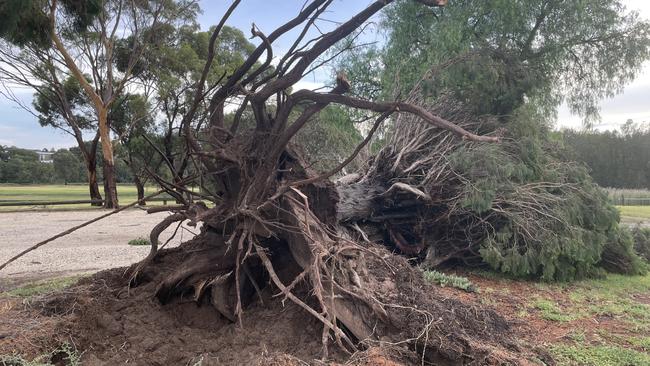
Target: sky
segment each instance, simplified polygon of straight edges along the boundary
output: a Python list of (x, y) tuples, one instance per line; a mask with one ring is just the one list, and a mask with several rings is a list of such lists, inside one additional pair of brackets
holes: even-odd
[[(19, 107), (13, 102), (0, 95), (0, 145), (7, 145), (33, 149), (70, 147), (75, 145), (74, 139), (65, 133), (50, 127), (41, 127), (35, 116)], [(628, 118), (638, 122), (650, 121), (650, 61), (644, 65), (643, 70), (636, 80), (626, 87), (623, 93), (613, 98), (601, 101), (601, 123), (596, 125), (596, 129), (612, 129), (623, 124)], [(306, 0), (243, 0), (226, 24), (242, 29), (248, 36), (253, 21), (260, 30), (267, 34), (296, 14), (296, 10), (304, 4)], [(335, 0), (329, 12), (321, 16), (332, 22), (322, 24), (321, 31), (326, 31), (338, 21), (346, 20), (371, 2), (370, 0)], [(231, 2), (226, 0), (201, 0), (202, 13), (199, 17), (199, 22), (204, 30), (217, 23)], [(565, 127), (579, 129), (583, 125), (580, 116), (572, 115), (566, 106), (560, 106), (556, 128)], [(622, 0), (629, 9), (637, 10), (643, 18), (650, 19), (650, 0)], [(313, 88), (323, 84), (330, 75), (322, 73), (307, 75), (297, 87)], [(280, 55), (289, 48), (298, 31), (297, 30), (279, 39), (274, 45), (275, 55)], [(31, 105), (32, 93), (29, 89), (13, 89), (14, 94), (26, 105)], [(381, 41), (380, 35), (371, 32), (365, 36), (364, 41)]]

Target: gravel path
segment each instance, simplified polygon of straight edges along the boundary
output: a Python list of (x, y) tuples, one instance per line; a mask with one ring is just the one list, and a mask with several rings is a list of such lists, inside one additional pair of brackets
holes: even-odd
[[(146, 256), (150, 246), (133, 246), (126, 244), (132, 239), (139, 237), (147, 238), (151, 229), (169, 213), (148, 214), (141, 209), (130, 209), (106, 218), (47, 244), (28, 254), (0, 271), (0, 284), (23, 282), (27, 279), (45, 278), (63, 274), (86, 273), (116, 267), (125, 266), (140, 260)], [(103, 210), (90, 211), (61, 211), (0, 213), (0, 262), (4, 262), (21, 251), (47, 238), (105, 213)], [(198, 232), (198, 228), (194, 228), (183, 225), (187, 230), (180, 229), (168, 246), (176, 245), (193, 237), (192, 232)], [(159, 238), (164, 243), (171, 235), (177, 225), (172, 225)]]

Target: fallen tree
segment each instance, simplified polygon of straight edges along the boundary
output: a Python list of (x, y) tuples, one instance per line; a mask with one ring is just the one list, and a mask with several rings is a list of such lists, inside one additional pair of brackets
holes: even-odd
[[(395, 201), (408, 216), (416, 220), (420, 209), (429, 208), (426, 194), (406, 183), (366, 188), (357, 182), (337, 187), (328, 179), (343, 170), (368, 143), (381, 124), (400, 115), (412, 115), (428, 126), (478, 144), (498, 143), (499, 137), (476, 134), (411, 101), (378, 102), (347, 96), (350, 84), (344, 75), (338, 75), (334, 88), (325, 92), (291, 89), (330, 48), (351, 34), (392, 1), (377, 1), (331, 31), (310, 40), (303, 39), (316, 20), (333, 2), (326, 0), (315, 0), (307, 3), (295, 17), (267, 35), (254, 26), (251, 33), (262, 41), (241, 66), (216, 85), (204, 85), (215, 55), (214, 45), (225, 23), (240, 2), (235, 0), (212, 33), (207, 61), (190, 106), (180, 126), (198, 177), (192, 182), (201, 186), (201, 193), (195, 193), (183, 186), (157, 177), (157, 182), (179, 201), (170, 215), (151, 232), (151, 252), (144, 261), (134, 266), (129, 273), (132, 287), (156, 285), (155, 296), (164, 305), (188, 298), (202, 304), (209, 303), (224, 317), (234, 322), (241, 322), (244, 309), (250, 302), (265, 299), (268, 291), (276, 292), (271, 301), (291, 301), (322, 323), (323, 358), (327, 358), (330, 343), (354, 352), (360, 345), (376, 343), (407, 346), (421, 354), (423, 362), (501, 362), (514, 359), (513, 350), (505, 350), (506, 340), (491, 340), (481, 336), (479, 330), (499, 327), (501, 320), (491, 312), (475, 312), (460, 303), (441, 302), (427, 292), (422, 278), (406, 259), (393, 256), (386, 249), (371, 243), (364, 231), (351, 220), (381, 221), (385, 226), (382, 230), (402, 252), (416, 254), (420, 249), (411, 251), (408, 234), (393, 226), (391, 217), (378, 218), (372, 207), (377, 196), (384, 202)], [(291, 146), (291, 139), (324, 108), (333, 104), (364, 110), (374, 115), (371, 131), (350, 156), (328, 172), (318, 174), (310, 170), (298, 151)], [(159, 250), (158, 236), (164, 229), (185, 220), (202, 225), (199, 236), (175, 249)], [(274, 41), (294, 28), (302, 29), (294, 44), (275, 67), (271, 66)], [(223, 107), (231, 100), (240, 100), (241, 104), (231, 123), (226, 124)], [(242, 117), (246, 108), (253, 112), (254, 128), (243, 130)], [(445, 1), (419, 1), (423, 6), (444, 5)]]

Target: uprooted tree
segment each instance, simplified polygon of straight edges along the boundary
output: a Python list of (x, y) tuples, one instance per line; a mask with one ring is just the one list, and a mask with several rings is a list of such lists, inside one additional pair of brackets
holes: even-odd
[[(151, 212), (166, 210), (173, 212), (150, 232), (151, 253), (130, 271), (132, 287), (155, 284), (155, 295), (162, 304), (189, 298), (201, 304), (209, 303), (228, 320), (241, 322), (245, 306), (270, 289), (301, 307), (323, 324), (323, 350), (326, 357), (329, 343), (336, 342), (342, 349), (354, 350), (360, 341), (411, 346), (431, 361), (440, 355), (458, 361), (479, 360), (485, 357), (507, 357), (506, 353), (490, 352), (490, 341), (475, 342), (483, 331), (496, 323), (489, 313), (476, 312), (454, 301), (440, 302), (422, 290), (422, 282), (406, 259), (391, 255), (389, 249), (434, 266), (454, 259), (465, 263), (488, 262), (498, 269), (549, 257), (549, 263), (535, 263), (534, 268), (542, 272), (585, 271), (600, 261), (606, 233), (614, 232), (616, 214), (582, 169), (573, 170), (565, 163), (555, 170), (531, 171), (522, 158), (524, 151), (543, 155), (553, 148), (522, 149), (522, 134), (504, 129), (502, 116), (477, 117), (476, 110), (458, 95), (441, 93), (433, 102), (422, 91), (422, 83), (412, 84), (403, 97), (383, 102), (350, 95), (351, 84), (345, 74), (337, 74), (334, 87), (324, 92), (292, 89), (303, 77), (328, 59), (327, 53), (394, 1), (378, 0), (329, 32), (307, 39), (333, 0), (309, 0), (296, 16), (272, 32), (264, 33), (253, 24), (252, 35), (261, 42), (238, 65), (215, 78), (213, 65), (224, 26), (241, 1), (235, 0), (211, 33), (204, 65), (191, 89), (179, 129), (185, 144), (186, 161), (193, 164), (185, 176), (166, 180), (160, 176), (153, 177), (179, 204), (172, 207), (150, 207)], [(327, 107), (342, 107), (372, 115), (369, 132), (348, 158), (324, 173), (313, 172), (291, 141)], [(332, 183), (330, 178), (340, 173), (370, 142), (376, 132), (389, 121), (394, 122), (388, 142), (361, 172)], [(159, 249), (159, 235), (164, 229), (187, 220), (202, 227), (199, 235), (175, 249)], [(297, 37), (288, 51), (274, 62), (273, 43), (295, 29)], [(408, 0), (409, 4), (428, 9), (446, 4), (444, 0)], [(485, 178), (495, 172), (501, 175), (497, 186)], [(237, 104), (236, 113), (228, 115), (226, 105)], [(556, 159), (538, 159), (538, 164), (556, 164)], [(200, 191), (190, 190), (190, 185), (200, 185)], [(513, 130), (527, 127), (513, 124)]]
[[(156, 282), (156, 297), (165, 304), (182, 297), (210, 303), (220, 314), (234, 322), (241, 320), (245, 305), (269, 287), (279, 290), (285, 300), (293, 301), (322, 323), (324, 352), (332, 339), (344, 349), (355, 349), (356, 341), (380, 339), (424, 348), (429, 347), (447, 357), (478, 357), (481, 350), (467, 333), (434, 341), (427, 336), (436, 326), (430, 314), (445, 313), (423, 298), (397, 295), (409, 292), (379, 274), (384, 267), (397, 278), (411, 270), (406, 260), (396, 261), (374, 242), (433, 266), (453, 259), (468, 263), (487, 262), (500, 269), (551, 257), (550, 262), (533, 263), (532, 267), (553, 279), (557, 273), (585, 273), (601, 261), (607, 234), (615, 235), (616, 214), (583, 170), (562, 163), (555, 172), (542, 171), (534, 182), (517, 178), (532, 174), (516, 155), (506, 153), (521, 148), (517, 135), (501, 128), (502, 118), (477, 116), (457, 95), (440, 96), (432, 103), (421, 97), (422, 85), (418, 82), (404, 98), (381, 102), (349, 95), (351, 85), (345, 74), (337, 74), (335, 85), (326, 92), (291, 89), (320, 63), (325, 54), (393, 1), (377, 1), (331, 31), (307, 41), (308, 32), (333, 1), (316, 0), (308, 2), (294, 18), (267, 35), (253, 24), (252, 35), (261, 41), (240, 66), (215, 81), (207, 82), (215, 54), (215, 42), (240, 1), (234, 1), (212, 33), (206, 61), (180, 126), (195, 176), (159, 182), (180, 204), (168, 209), (174, 212), (152, 230), (150, 255), (131, 270), (132, 286)], [(314, 173), (291, 142), (325, 107), (340, 106), (374, 115), (367, 137), (338, 165), (323, 173)], [(329, 179), (343, 170), (367, 145), (383, 123), (395, 122), (390, 141), (367, 165), (363, 172), (332, 183)], [(158, 237), (163, 230), (186, 220), (203, 226), (199, 236), (175, 249), (158, 251)], [(493, 193), (488, 202), (472, 194), (483, 189), (480, 178), (496, 170), (510, 184), (487, 187)], [(273, 64), (273, 42), (295, 28), (300, 30), (293, 46)], [(445, 5), (446, 1), (411, 1), (422, 7)], [(412, 316), (417, 320), (400, 329), (397, 319)], [(239, 106), (234, 115), (227, 116), (226, 105), (234, 102)], [(199, 184), (200, 192), (190, 191), (188, 184)], [(548, 153), (549, 148), (539, 149), (538, 154)], [(539, 163), (555, 164), (550, 158)], [(573, 213), (572, 207), (587, 208)], [(418, 311), (411, 303), (418, 300)]]
[[(448, 357), (474, 357), (477, 350), (470, 337), (441, 342), (423, 337), (433, 325), (432, 313), (423, 299), (400, 297), (401, 289), (387, 290), (386, 279), (375, 274), (377, 267), (385, 267), (396, 276), (411, 271), (406, 260), (397, 262), (384, 256), (388, 253), (364, 242), (365, 233), (354, 221), (372, 216), (381, 223), (377, 228), (384, 231), (402, 251), (412, 254), (414, 238), (392, 226), (390, 217), (380, 219), (373, 208), (387, 206), (386, 217), (392, 209), (416, 220), (428, 204), (427, 195), (417, 188), (403, 183), (367, 189), (361, 184), (335, 186), (328, 179), (348, 164), (368, 142), (382, 122), (401, 114), (417, 116), (420, 121), (441, 131), (448, 131), (463, 140), (487, 144), (499, 142), (499, 137), (478, 135), (438, 116), (422, 106), (406, 101), (377, 102), (345, 95), (351, 86), (344, 75), (339, 75), (330, 91), (291, 90), (320, 57), (341, 40), (347, 37), (393, 1), (377, 1), (334, 29), (311, 40), (305, 39), (315, 22), (331, 4), (331, 0), (309, 1), (294, 18), (267, 35), (253, 25), (252, 34), (262, 42), (239, 67), (215, 83), (205, 83), (215, 57), (215, 45), (226, 21), (240, 3), (235, 0), (212, 32), (206, 63), (180, 126), (197, 173), (190, 182), (201, 186), (200, 194), (188, 189), (189, 180), (158, 182), (179, 201), (172, 214), (152, 230), (150, 237), (152, 247), (149, 256), (132, 269), (132, 286), (157, 282), (156, 296), (163, 304), (188, 295), (198, 302), (209, 301), (223, 316), (233, 321), (240, 320), (246, 304), (267, 286), (278, 289), (284, 298), (294, 302), (323, 323), (324, 353), (331, 338), (344, 349), (354, 349), (357, 341), (383, 338), (392, 342), (408, 341), (414, 345), (437, 350)], [(370, 132), (350, 156), (328, 172), (316, 174), (309, 169), (298, 151), (291, 146), (291, 139), (323, 109), (330, 105), (340, 105), (376, 114)], [(202, 225), (201, 234), (176, 249), (158, 251), (158, 237), (163, 230), (185, 220)], [(273, 42), (295, 28), (301, 30), (295, 42), (273, 67)], [(410, 317), (421, 318), (404, 329), (395, 328), (395, 317)], [(238, 100), (239, 106), (231, 121), (226, 122), (225, 105)], [(242, 117), (247, 110), (252, 111), (253, 128), (244, 128)], [(417, 1), (424, 6), (441, 6), (443, 1)], [(413, 313), (412, 301), (421, 301), (421, 309)], [(391, 207), (390, 202), (397, 202), (404, 207)]]

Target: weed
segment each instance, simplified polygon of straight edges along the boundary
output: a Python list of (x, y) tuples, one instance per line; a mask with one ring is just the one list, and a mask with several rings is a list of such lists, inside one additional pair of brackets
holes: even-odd
[(476, 288), (468, 278), (464, 277), (458, 276), (451, 274), (446, 274), (433, 270), (429, 271), (424, 271), (423, 275), (425, 279), (430, 282), (433, 282), (443, 287), (449, 286), (463, 290), (467, 292), (476, 292)]
[(134, 246), (146, 246), (150, 245), (150, 241), (147, 239), (142, 237), (138, 237), (129, 241), (128, 244)]

